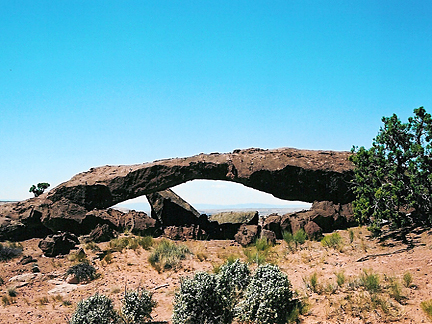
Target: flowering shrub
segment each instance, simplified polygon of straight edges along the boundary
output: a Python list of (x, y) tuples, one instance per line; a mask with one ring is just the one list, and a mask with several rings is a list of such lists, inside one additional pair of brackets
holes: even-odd
[(75, 311), (69, 323), (72, 324), (113, 324), (117, 322), (118, 318), (117, 314), (114, 309), (113, 305), (113, 301), (109, 298), (103, 295), (96, 294), (87, 299), (79, 302)]
[(183, 278), (181, 282), (180, 289), (176, 294), (174, 300), (174, 307), (172, 320), (174, 324), (198, 323), (213, 324), (226, 324), (231, 323), (232, 319), (232, 311), (231, 313), (232, 304), (230, 296), (224, 296), (222, 292), (217, 289), (218, 285), (218, 279), (216, 275), (211, 274), (204, 272), (197, 272), (193, 278)]
[(137, 324), (140, 323), (146, 323), (147, 321), (152, 319), (151, 315), (152, 309), (156, 306), (156, 302), (152, 298), (152, 294), (146, 290), (142, 289), (140, 291), (132, 290), (126, 292), (122, 301), (122, 306), (121, 310), (122, 318), (125, 323)]
[(286, 275), (276, 266), (267, 264), (258, 267), (251, 279), (250, 283), (246, 289), (244, 299), (238, 304), (237, 311), (240, 319), (248, 323), (271, 324), (282, 324), (286, 323), (287, 319), (291, 312), (292, 308), (292, 296), (291, 285)]
[(218, 290), (230, 290), (225, 293), (230, 293), (235, 291), (240, 292), (244, 290), (248, 286), (250, 279), (250, 271), (247, 264), (242, 262), (238, 259), (233, 262), (227, 262), (223, 265), (221, 267), (218, 274)]

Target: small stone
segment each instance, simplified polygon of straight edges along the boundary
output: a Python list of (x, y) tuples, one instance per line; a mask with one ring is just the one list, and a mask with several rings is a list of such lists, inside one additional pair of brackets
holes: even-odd
[(78, 284), (79, 282), (79, 281), (75, 274), (71, 274), (66, 278), (66, 282), (70, 284)]

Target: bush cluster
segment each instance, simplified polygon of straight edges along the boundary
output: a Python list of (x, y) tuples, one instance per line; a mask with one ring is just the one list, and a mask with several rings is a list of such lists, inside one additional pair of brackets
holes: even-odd
[(137, 324), (146, 323), (152, 320), (151, 313), (156, 304), (156, 303), (152, 298), (152, 294), (144, 289), (137, 290), (126, 291), (123, 299), (122, 300), (122, 307), (119, 313), (115, 310), (113, 301), (108, 296), (96, 294), (86, 299), (79, 302), (75, 311), (73, 314), (69, 324), (118, 324), (122, 323), (131, 324)]
[(180, 290), (176, 293), (174, 301), (173, 324), (199, 323), (218, 324), (231, 324), (234, 318), (247, 323), (277, 324), (286, 323), (293, 309), (291, 285), (286, 276), (277, 266), (269, 265), (260, 265), (251, 276), (248, 266), (238, 260), (233, 262), (228, 262), (222, 266), (217, 274), (211, 274), (203, 272), (198, 273), (192, 278), (186, 278), (182, 280)]
[(79, 302), (75, 311), (69, 323), (72, 324), (115, 324), (118, 320), (118, 316), (114, 309), (113, 301), (109, 298), (103, 295), (96, 294), (88, 298)]
[(153, 318), (151, 316), (152, 309), (156, 306), (156, 302), (152, 298), (152, 294), (146, 290), (142, 289), (138, 290), (132, 290), (126, 291), (122, 303), (121, 314), (123, 319), (125, 323), (130, 324), (136, 324), (145, 323)]

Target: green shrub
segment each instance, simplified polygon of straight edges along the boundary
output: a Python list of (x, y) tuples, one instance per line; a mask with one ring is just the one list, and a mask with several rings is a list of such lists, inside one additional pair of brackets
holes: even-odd
[(98, 251), (102, 251), (101, 250), (98, 245), (94, 242), (87, 242), (89, 243), (85, 244), (84, 248), (88, 250), (90, 250), (94, 252)]
[(66, 272), (67, 275), (74, 274), (78, 280), (79, 282), (92, 280), (96, 278), (96, 269), (91, 265), (86, 262), (82, 262), (80, 263), (70, 267)]
[(265, 251), (271, 248), (272, 246), (271, 242), (267, 241), (269, 240), (265, 238), (260, 238), (255, 241), (254, 245), (257, 251)]
[(182, 278), (179, 291), (175, 295), (172, 322), (174, 324), (204, 323), (209, 324), (227, 324), (232, 322), (232, 301), (229, 295), (223, 295), (223, 291), (217, 289), (218, 285), (218, 280), (217, 276), (204, 272), (197, 272), (193, 278)]
[(404, 285), (406, 288), (410, 288), (412, 284), (413, 279), (411, 273), (409, 272), (405, 272), (403, 276), (403, 281)]
[(297, 248), (298, 245), (303, 245), (307, 239), (307, 235), (304, 230), (305, 229), (300, 229), (294, 233), (293, 236), (293, 240)]
[(316, 272), (314, 272), (310, 277), (309, 279), (308, 288), (310, 288), (313, 292), (318, 293), (319, 288), (318, 283), (318, 276)]
[(119, 238), (112, 239), (109, 243), (109, 246), (112, 251), (120, 252), (124, 250), (129, 245), (131, 237), (121, 237)]
[(251, 281), (246, 290), (244, 299), (240, 303), (237, 308), (237, 312), (239, 319), (248, 323), (273, 324), (285, 324), (293, 308), (291, 285), (287, 277), (277, 266), (269, 265), (263, 265), (258, 267), (252, 276)]
[(123, 299), (122, 300), (122, 304), (121, 313), (123, 321), (128, 324), (136, 324), (145, 323), (152, 319), (151, 315), (152, 309), (156, 306), (156, 302), (152, 298), (152, 294), (146, 290), (142, 289), (136, 290), (126, 291)]
[(242, 262), (238, 259), (231, 263), (227, 262), (220, 267), (218, 274), (218, 285), (219, 289), (224, 290), (228, 290), (228, 293), (235, 292), (240, 292), (246, 288), (250, 281), (250, 271), (247, 264)]
[(338, 232), (335, 232), (331, 234), (326, 236), (321, 240), (321, 244), (325, 247), (336, 249), (340, 249), (342, 246), (342, 238)]
[(137, 237), (138, 243), (143, 249), (148, 250), (153, 246), (154, 242), (154, 241), (153, 237), (149, 236), (146, 236), (142, 237)]
[(288, 244), (288, 248), (291, 250), (293, 250), (293, 246), (292, 245), (294, 241), (293, 235), (292, 233), (288, 231), (284, 231), (283, 233), (283, 237), (284, 241)]
[(397, 301), (397, 302), (401, 303), (407, 298), (403, 295), (402, 294), (402, 289), (400, 283), (393, 278), (390, 280), (389, 291), (389, 296)]
[(340, 287), (344, 284), (346, 280), (345, 277), (344, 272), (337, 272), (339, 273), (335, 273), (336, 277), (336, 282), (339, 287)]
[(159, 242), (149, 257), (149, 261), (152, 266), (159, 272), (166, 270), (172, 269), (176, 269), (179, 265), (181, 260), (184, 260), (188, 254), (193, 254), (185, 244), (176, 245), (174, 242), (164, 239)]
[(432, 319), (432, 299), (429, 300), (425, 301), (424, 301), (420, 304), (422, 309), (426, 314), (431, 321)]
[(109, 298), (103, 295), (96, 294), (88, 298), (79, 302), (75, 311), (73, 314), (69, 324), (113, 324), (117, 323), (118, 316), (114, 309), (113, 305), (113, 301)]
[(348, 232), (349, 234), (350, 244), (352, 244), (354, 240), (354, 231), (351, 229), (349, 229)]
[(361, 275), (360, 274), (359, 282), (360, 286), (362, 286), (368, 291), (371, 293), (375, 293), (380, 291), (381, 289), (380, 280), (379, 275), (366, 270), (365, 269)]

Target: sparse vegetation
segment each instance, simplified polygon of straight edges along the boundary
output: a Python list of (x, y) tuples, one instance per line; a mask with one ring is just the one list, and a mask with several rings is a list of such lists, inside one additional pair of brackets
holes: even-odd
[(341, 287), (345, 284), (346, 278), (345, 280), (345, 275), (343, 271), (335, 273), (336, 277), (336, 282), (339, 287)]
[(88, 262), (86, 253), (81, 249), (80, 249), (77, 251), (69, 254), (68, 259), (71, 261), (80, 263), (81, 262)]
[(293, 240), (296, 246), (303, 245), (307, 239), (307, 235), (304, 230), (305, 229), (300, 229), (294, 233), (293, 236)]
[(432, 320), (432, 299), (429, 299), (429, 300), (421, 302), (420, 306), (430, 320)]
[(409, 272), (405, 272), (403, 276), (403, 283), (406, 288), (410, 288), (412, 286), (413, 278), (411, 273)]
[(89, 242), (85, 244), (84, 248), (87, 250), (91, 250), (93, 252), (99, 251), (101, 250), (98, 245), (94, 242)]
[(9, 287), (7, 290), (8, 296), (11, 297), (15, 297), (17, 296), (17, 292), (15, 287)]
[(380, 279), (378, 274), (374, 273), (370, 270), (364, 270), (362, 274), (360, 275), (359, 280), (359, 285), (361, 286), (366, 290), (371, 293), (375, 293), (380, 291), (381, 290)]
[(341, 235), (337, 232), (334, 232), (333, 234), (327, 235), (321, 240), (321, 244), (325, 247), (328, 248), (332, 248), (341, 251), (343, 244)]
[(299, 246), (303, 245), (306, 241), (307, 239), (307, 235), (303, 229), (301, 229), (292, 234), (292, 233), (288, 231), (284, 231), (283, 233), (283, 237), (284, 241), (288, 244), (288, 248), (292, 251), (293, 251), (297, 250)]
[(149, 262), (159, 273), (165, 270), (176, 269), (179, 265), (182, 260), (186, 259), (187, 255), (192, 253), (186, 245), (182, 244), (177, 245), (177, 244), (173, 242), (166, 239), (162, 239), (156, 246), (149, 257)]
[(140, 247), (141, 247), (147, 250), (154, 244), (154, 239), (150, 236), (140, 237), (142, 236), (128, 236), (130, 235), (112, 239), (109, 243), (110, 249), (114, 252), (120, 252), (127, 248), (129, 249), (136, 250)]
[(3, 295), (2, 298), (2, 302), (3, 306), (6, 306), (11, 304), (14, 303), (14, 298), (7, 295)]
[(389, 285), (388, 289), (389, 291), (389, 296), (397, 301), (397, 302), (402, 303), (406, 298), (402, 293), (402, 288), (399, 282), (394, 278), (389, 278)]
[(354, 235), (355, 237), (354, 231), (351, 229), (349, 229), (348, 232), (349, 234), (350, 244), (352, 244), (354, 240)]
[(36, 185), (32, 185), (29, 190), (29, 192), (33, 193), (35, 197), (37, 197), (44, 193), (44, 191), (51, 185), (48, 183), (39, 183)]
[(304, 277), (303, 281), (304, 281), (307, 288), (316, 293), (319, 293), (318, 275), (315, 271), (310, 277), (306, 279)]

